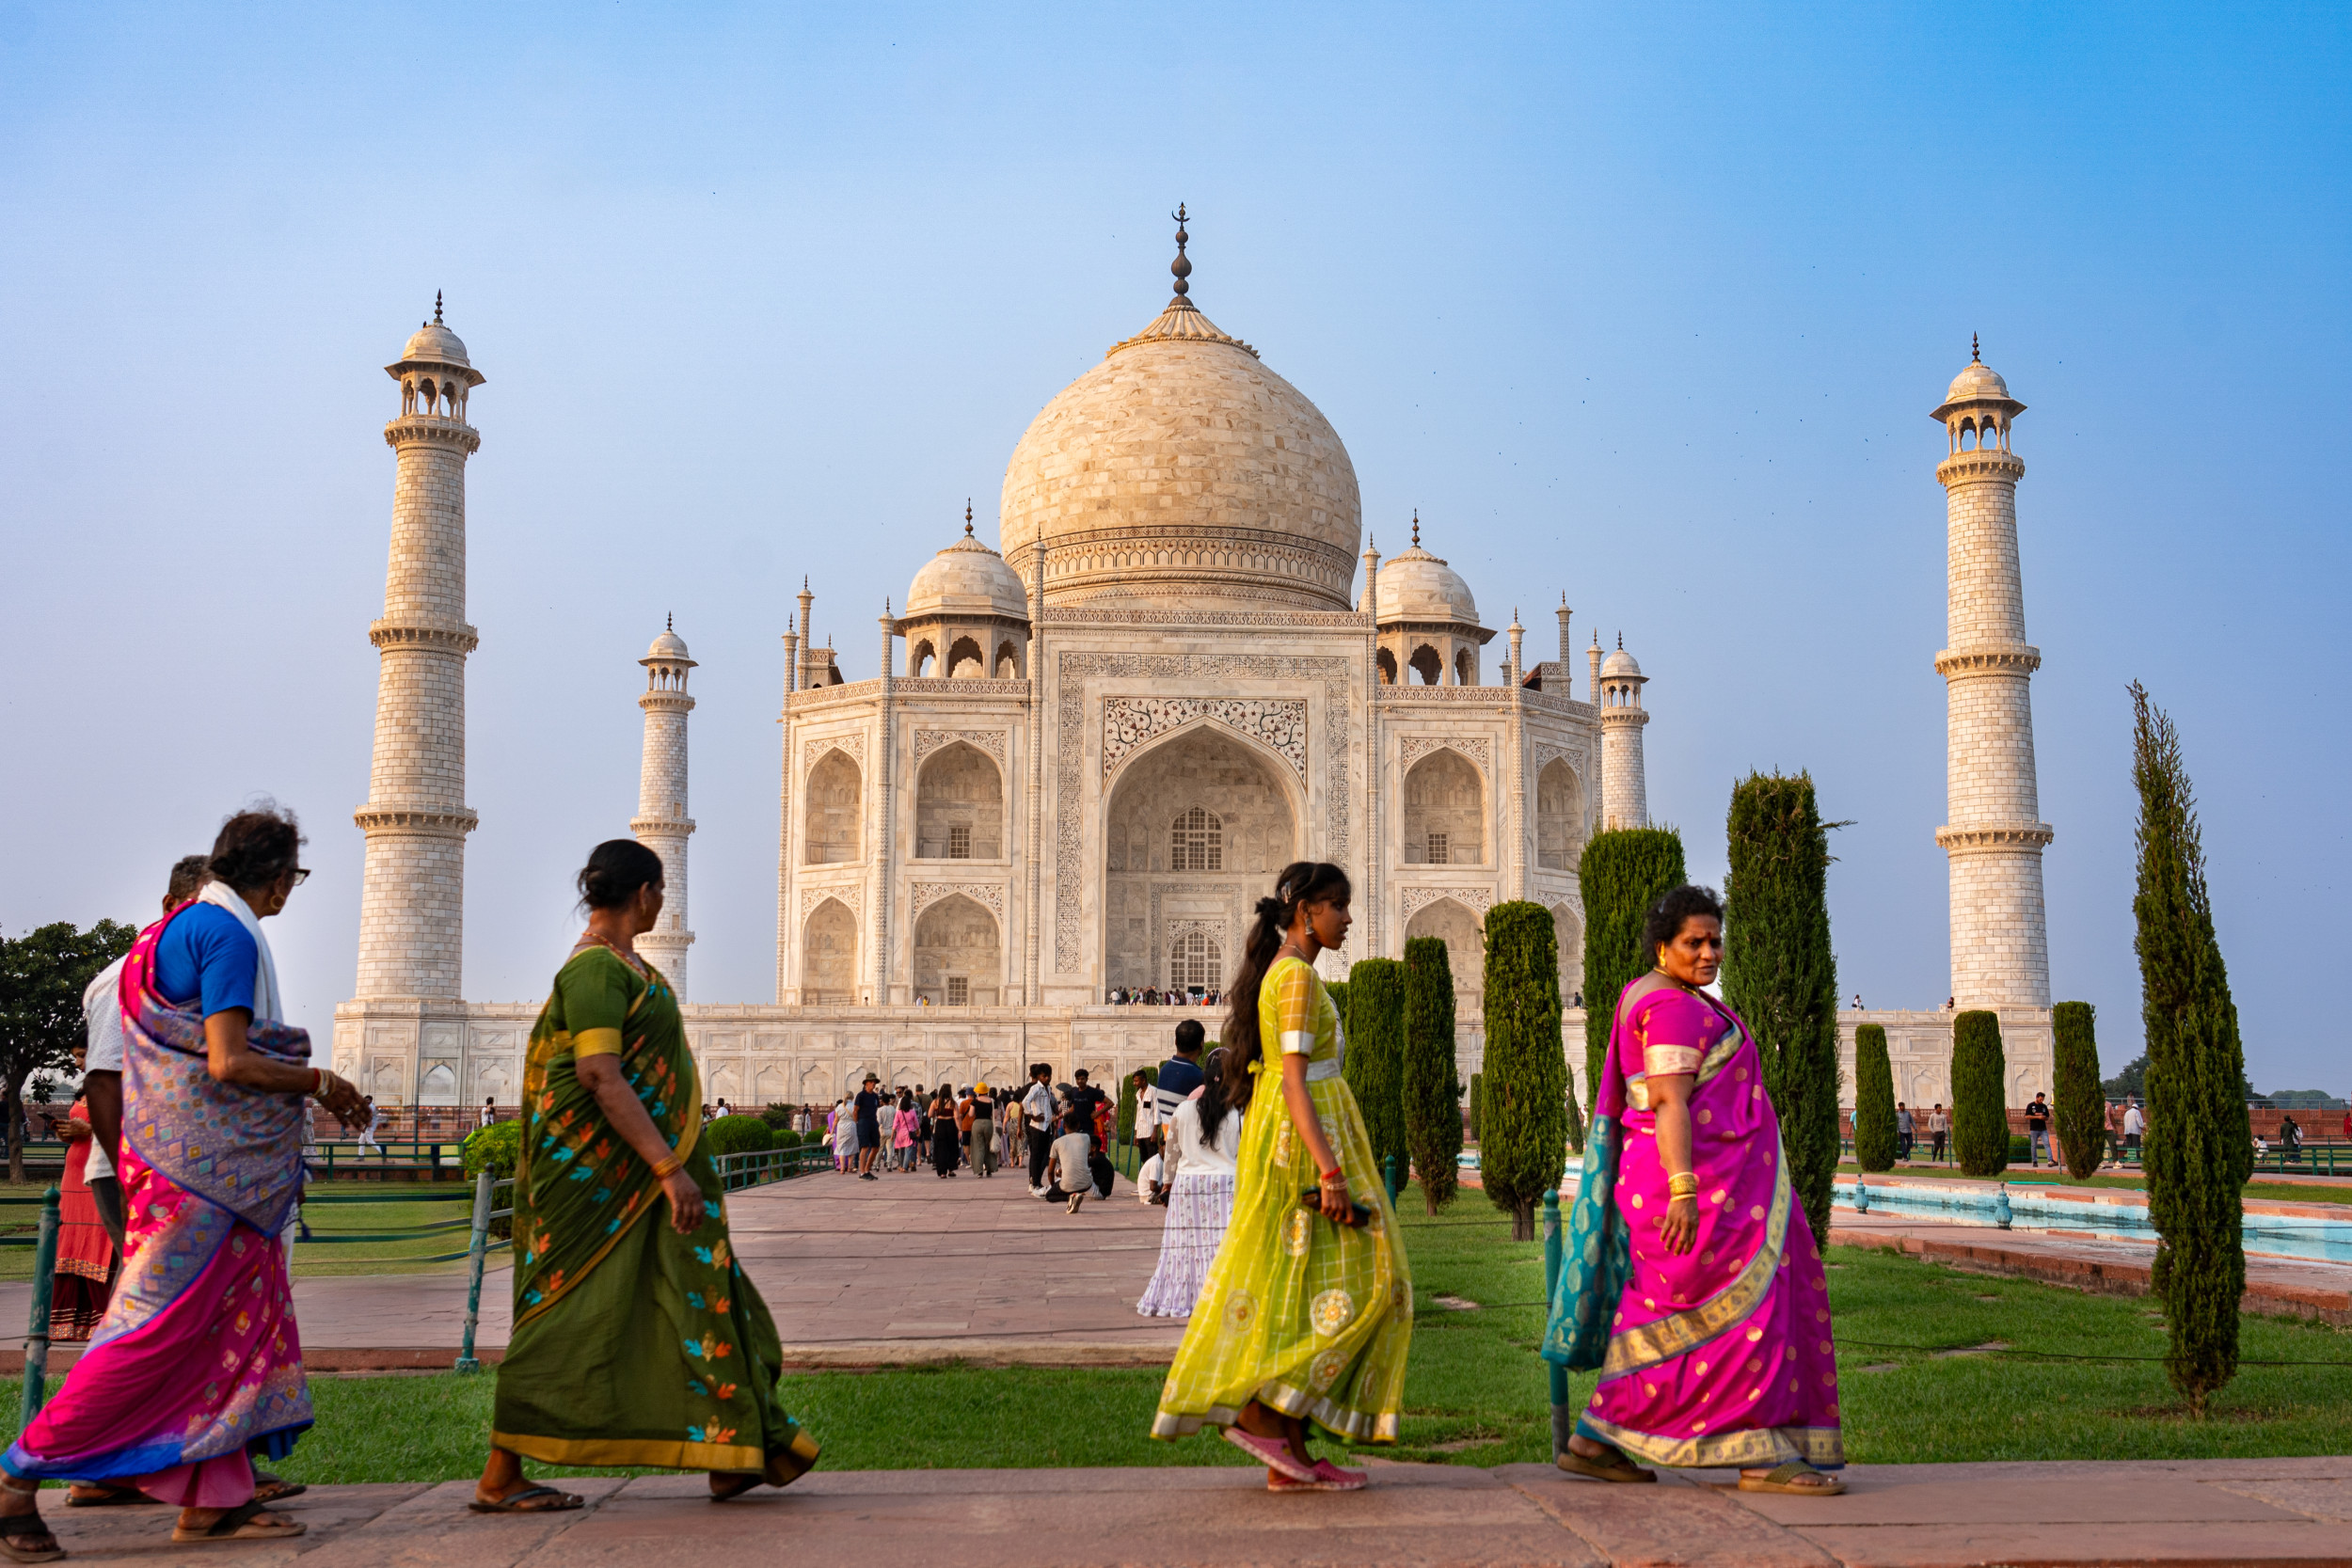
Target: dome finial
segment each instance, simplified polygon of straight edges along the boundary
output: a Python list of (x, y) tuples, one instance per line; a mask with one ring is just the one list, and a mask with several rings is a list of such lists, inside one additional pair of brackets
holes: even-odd
[(1972, 332), (1972, 362), (1980, 364), (1980, 347), (1978, 334)]
[(443, 312), (442, 294), (440, 291), (437, 290), (434, 325), (443, 325)]
[(674, 632), (674, 613), (665, 613), (665, 631)]
[(1622, 631), (1617, 633), (1616, 641), (1617, 650), (1622, 651), (1623, 645)]
[(1176, 234), (1177, 254), (1169, 268), (1176, 279), (1174, 291), (1176, 296), (1181, 299), (1188, 293), (1188, 278), (1192, 266), (1184, 251), (1189, 237), (1184, 227), (1186, 220), (1186, 206), (1180, 201), (1180, 206), (1171, 215), (1178, 224)]
[(965, 516), (965, 536), (968, 538), (973, 536), (973, 509), (970, 498), (967, 498), (967, 503)]
[(1417, 507), (1412, 514), (1412, 537), (1411, 541), (1413, 547), (1419, 548), (1421, 543)]

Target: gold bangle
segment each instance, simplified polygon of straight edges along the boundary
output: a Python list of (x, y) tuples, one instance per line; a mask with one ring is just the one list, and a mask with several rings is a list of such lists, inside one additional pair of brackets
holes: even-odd
[(1694, 1172), (1670, 1173), (1668, 1183), (1670, 1198), (1696, 1197), (1699, 1183)]
[(663, 1180), (682, 1168), (683, 1160), (674, 1152), (652, 1167), (652, 1175), (657, 1180)]

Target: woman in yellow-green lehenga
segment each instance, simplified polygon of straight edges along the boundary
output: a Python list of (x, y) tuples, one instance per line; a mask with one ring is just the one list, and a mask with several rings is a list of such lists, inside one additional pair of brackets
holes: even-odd
[(1232, 1219), (1163, 1391), (1152, 1434), (1168, 1441), (1209, 1427), (1267, 1466), (1269, 1491), (1359, 1490), (1368, 1476), (1313, 1457), (1305, 1443), (1311, 1425), (1352, 1445), (1395, 1442), (1413, 1314), (1410, 1271), (1358, 1106), (1341, 1073), (1345, 1043), (1336, 1009), (1312, 966), (1321, 951), (1342, 945), (1349, 924), (1350, 882), (1336, 864), (1297, 862), (1279, 873), (1274, 896), (1259, 900), (1223, 1033), (1229, 1101), (1245, 1114)]
[(520, 1462), (708, 1470), (713, 1500), (726, 1500), (762, 1483), (782, 1486), (811, 1467), (818, 1446), (776, 1406), (781, 1345), (768, 1308), (732, 1254), (716, 1164), (697, 1146), (702, 1095), (674, 990), (632, 948), (635, 936), (653, 927), (664, 902), (660, 859), (632, 839), (599, 844), (578, 879), (589, 927), (560, 974), (532, 1036), (525, 1067), (523, 1138), (514, 1190), (514, 1330), (498, 1379), (490, 1457), (470, 1507), (481, 1513), (527, 1513), (579, 1508), (580, 1497), (525, 1479)]

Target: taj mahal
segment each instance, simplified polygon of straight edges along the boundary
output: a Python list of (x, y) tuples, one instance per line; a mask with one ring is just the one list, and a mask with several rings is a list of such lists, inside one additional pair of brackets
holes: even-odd
[[(1415, 515), (1407, 548), (1385, 559), (1368, 538), (1348, 450), (1312, 402), (1193, 303), (1181, 209), (1171, 299), (1037, 414), (1006, 465), (993, 548), (964, 520), (872, 626), (881, 674), (846, 681), (834, 652), (854, 625), (826, 626), (805, 581), (785, 631), (773, 1001), (745, 1005), (695, 1002), (691, 978), (689, 731), (692, 657), (674, 626), (613, 686), (644, 712), (639, 808), (628, 830), (663, 858), (669, 893), (662, 927), (637, 943), (678, 990), (707, 1100), (826, 1102), (873, 1070), (888, 1084), (1016, 1083), (1034, 1060), (1104, 1078), (1161, 1060), (1176, 1021), (1198, 1016), (1213, 1032), (1252, 905), (1290, 860), (1332, 860), (1355, 880), (1355, 929), (1325, 972), (1437, 935), (1453, 956), (1463, 1081), (1482, 1062), (1481, 922), (1499, 900), (1540, 901), (1558, 925), (1563, 1003), (1581, 995), (1581, 849), (1597, 831), (1647, 824), (1645, 676), (1623, 645), (1576, 644), (1561, 583), (1552, 657), (1531, 660), (1517, 610), (1498, 634)], [(387, 1104), (513, 1103), (535, 1006), (464, 1000), (465, 667), (479, 635), (467, 621), (465, 467), (479, 444), (469, 404), (485, 379), (437, 305), (392, 365), (401, 408), (383, 433), (397, 460), (385, 613), (370, 629), (382, 664), (369, 797), (355, 817), (367, 837), (357, 995), (335, 1010), (334, 1067)], [(1953, 997), (2002, 1013), (2013, 1104), (2051, 1086), (2048, 975), (2028, 686), (2040, 654), (2025, 642), (2009, 424), (2025, 406), (1974, 359), (1944, 400), (1950, 618), (1937, 666), (1948, 688), (1950, 822), (1933, 830), (1950, 858)], [(1949, 1014), (1926, 998), (1921, 1010), (1840, 1014), (1850, 1085), (1852, 1026), (1886, 1024), (1902, 1099), (1948, 1101)], [(1563, 1044), (1581, 1061), (1584, 1014), (1567, 1007)], [(1165, 1007), (1112, 1000), (1147, 988), (1176, 999)]]

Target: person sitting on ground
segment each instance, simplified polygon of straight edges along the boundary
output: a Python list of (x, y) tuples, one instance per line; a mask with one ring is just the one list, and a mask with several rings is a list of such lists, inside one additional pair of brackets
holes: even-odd
[(1091, 1141), (1085, 1132), (1067, 1131), (1055, 1141), (1049, 1155), (1048, 1169), (1049, 1186), (1043, 1196), (1048, 1199), (1066, 1199), (1068, 1214), (1076, 1214), (1087, 1196), (1106, 1198), (1110, 1196), (1110, 1168), (1106, 1158), (1092, 1151)]

